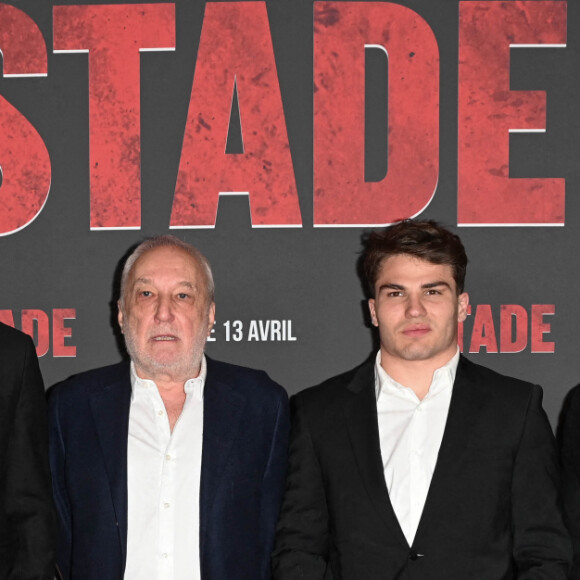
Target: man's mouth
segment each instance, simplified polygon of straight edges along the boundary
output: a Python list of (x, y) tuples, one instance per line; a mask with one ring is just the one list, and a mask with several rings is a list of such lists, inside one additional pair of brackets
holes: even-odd
[(420, 337), (425, 335), (431, 331), (430, 327), (427, 325), (416, 325), (418, 326), (407, 327), (403, 332), (406, 336), (413, 337)]
[(157, 341), (174, 341), (178, 338), (172, 335), (160, 335), (158, 336), (154, 336), (152, 339), (152, 340)]

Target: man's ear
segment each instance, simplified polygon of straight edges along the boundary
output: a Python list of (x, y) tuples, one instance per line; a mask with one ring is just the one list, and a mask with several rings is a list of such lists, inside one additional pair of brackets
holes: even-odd
[(371, 319), (372, 324), (376, 327), (378, 327), (378, 320), (376, 314), (375, 304), (375, 300), (372, 298), (368, 300), (368, 303)]
[(123, 333), (123, 314), (121, 306), (120, 301), (117, 302), (118, 311), (117, 318), (121, 333)]
[(458, 322), (462, 322), (466, 319), (467, 315), (467, 311), (469, 303), (469, 296), (467, 293), (463, 293), (458, 296)]
[(210, 335), (215, 322), (215, 302), (212, 302), (212, 303), (209, 308), (208, 317), (208, 323), (207, 336), (209, 337)]

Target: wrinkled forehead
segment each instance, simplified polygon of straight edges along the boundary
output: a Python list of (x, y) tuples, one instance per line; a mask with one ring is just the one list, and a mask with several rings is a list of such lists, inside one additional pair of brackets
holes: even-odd
[(169, 246), (161, 246), (149, 250), (140, 256), (132, 266), (128, 274), (126, 292), (134, 287), (137, 282), (154, 282), (162, 280), (191, 286), (204, 294), (207, 283), (206, 275), (202, 266), (197, 258), (182, 248)]

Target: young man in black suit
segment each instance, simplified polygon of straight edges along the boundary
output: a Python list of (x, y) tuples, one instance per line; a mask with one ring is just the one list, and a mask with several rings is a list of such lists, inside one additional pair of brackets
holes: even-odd
[(356, 368), (295, 396), (287, 482), (273, 559), (275, 580), (393, 580), (397, 579), (446, 580), (566, 579), (570, 565), (570, 543), (558, 506), (558, 465), (552, 431), (541, 405), (542, 388), (498, 374), (461, 357), (457, 343), (457, 325), (466, 318), (468, 296), (463, 290), (467, 259), (460, 239), (434, 222), (407, 220), (367, 236), (361, 262), (368, 287), (371, 320), (379, 330), (380, 349), (376, 357)]
[(0, 580), (52, 580), (54, 571), (54, 518), (48, 457), (48, 435), (44, 387), (33, 342), (27, 335), (0, 323)]

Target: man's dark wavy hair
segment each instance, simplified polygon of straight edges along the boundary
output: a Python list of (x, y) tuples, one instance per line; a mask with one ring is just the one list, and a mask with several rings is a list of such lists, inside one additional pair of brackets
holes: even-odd
[(363, 250), (361, 256), (362, 274), (370, 297), (375, 297), (375, 285), (380, 272), (381, 264), (389, 257), (402, 254), (416, 257), (434, 264), (451, 265), (458, 295), (463, 292), (468, 259), (463, 245), (459, 237), (432, 220), (423, 221), (408, 219), (394, 224), (384, 229), (370, 232), (363, 237)]

